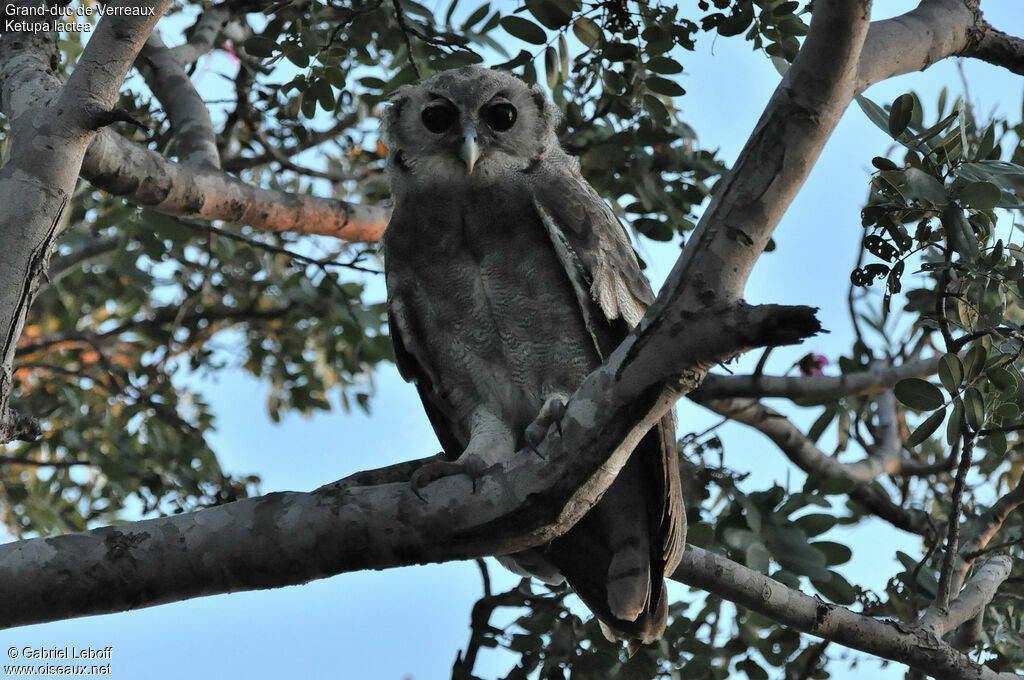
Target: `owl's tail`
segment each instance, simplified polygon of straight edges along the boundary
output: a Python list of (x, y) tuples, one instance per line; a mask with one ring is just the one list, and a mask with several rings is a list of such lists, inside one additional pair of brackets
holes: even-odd
[(541, 549), (545, 558), (550, 560), (600, 621), (602, 632), (611, 640), (627, 640), (631, 656), (641, 645), (660, 640), (666, 627), (668, 611), (665, 577), (678, 566), (685, 537), (685, 516), (683, 512), (674, 435), (674, 415), (668, 414), (663, 421), (644, 437), (600, 502), (567, 533)]

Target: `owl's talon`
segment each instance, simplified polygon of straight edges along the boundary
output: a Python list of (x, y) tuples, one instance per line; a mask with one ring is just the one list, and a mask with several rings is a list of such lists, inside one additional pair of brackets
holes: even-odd
[(534, 420), (524, 431), (523, 438), (527, 446), (540, 456), (536, 448), (544, 439), (550, 426), (554, 424), (559, 437), (563, 436), (561, 421), (567, 411), (567, 400), (564, 396), (556, 394), (548, 397)]
[(462, 456), (458, 461), (439, 461), (427, 463), (421, 466), (412, 473), (409, 482), (413, 492), (422, 500), (426, 501), (419, 491), (431, 483), (439, 479), (460, 474), (464, 474), (470, 477), (473, 487), (473, 492), (476, 493), (476, 481), (487, 467), (486, 463), (479, 457), (473, 454)]
[(528, 449), (535, 455), (540, 459), (546, 461), (547, 459), (538, 449), (537, 447), (528, 441), (526, 441), (525, 444), (526, 448)]

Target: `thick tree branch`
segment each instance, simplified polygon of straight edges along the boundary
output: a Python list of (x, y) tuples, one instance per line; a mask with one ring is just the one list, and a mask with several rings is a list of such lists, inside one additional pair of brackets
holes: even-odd
[(854, 94), (854, 78), (861, 46), (867, 31), (870, 2), (840, 2), (833, 0), (816, 3), (808, 35), (794, 62), (776, 90), (736, 162), (731, 174), (722, 182), (645, 320), (657, 319), (668, 306), (694, 310), (706, 309), (739, 298), (754, 264), (768, 244), (773, 231), (803, 183)]
[(354, 204), (339, 200), (259, 188), (219, 171), (186, 168), (124, 138), (109, 130), (103, 130), (96, 138), (86, 155), (81, 174), (96, 186), (133, 202), (167, 214), (213, 220), (217, 219), (271, 231), (326, 235), (357, 242), (376, 242), (382, 233), (390, 214), (383, 208)]
[(966, 0), (924, 0), (913, 10), (892, 19), (872, 23), (858, 67), (856, 91), (861, 92), (871, 85), (895, 76), (926, 68), (945, 58), (962, 52), (970, 46), (978, 18), (967, 6)]
[(709, 591), (782, 624), (842, 645), (911, 666), (924, 672), (939, 680), (1009, 680), (1019, 678), (1013, 674), (1000, 674), (983, 665), (976, 664), (967, 656), (944, 644), (929, 632), (905, 627), (896, 622), (878, 620), (823, 601), (787, 587), (779, 582), (719, 555), (688, 545), (681, 563), (672, 578), (688, 585)]
[(231, 19), (231, 15), (225, 3), (206, 7), (197, 22), (187, 43), (175, 47), (170, 49), (174, 59), (180, 64), (184, 66), (192, 64), (215, 47), (217, 38)]
[(167, 114), (173, 131), (179, 160), (183, 165), (214, 170), (219, 169), (220, 163), (215, 134), (209, 111), (181, 64), (164, 44), (157, 32), (150, 36), (136, 61), (136, 66)]
[[(63, 163), (59, 167), (81, 168), (81, 175), (98, 187), (135, 203), (169, 214), (245, 224), (263, 230), (325, 235), (358, 242), (377, 242), (387, 222), (390, 213), (382, 208), (354, 204), (339, 200), (257, 188), (222, 172), (201, 168), (186, 168), (105, 128), (93, 137), (94, 127), (103, 119), (100, 104), (91, 100), (74, 113), (88, 125), (91, 142), (83, 162)], [(62, 87), (60, 81), (50, 67), (52, 47), (41, 34), (16, 37), (12, 34), (3, 37), (16, 51), (8, 50), (0, 68), (0, 82), (3, 86), (2, 110), (14, 121)], [(22, 201), (39, 194), (39, 189), (16, 189)], [(11, 139), (24, 141), (28, 133), (22, 133), (14, 124)], [(91, 72), (87, 67), (78, 80), (89, 86)], [(37, 129), (47, 117), (27, 117)], [(68, 146), (62, 141), (55, 146), (63, 152)], [(59, 196), (53, 199), (63, 203), (67, 197)], [(7, 172), (13, 172), (15, 166), (8, 164)], [(12, 153), (20, 147), (16, 142), (12, 147)], [(30, 162), (40, 162), (33, 154)]]
[(986, 22), (983, 25), (984, 34), (977, 44), (961, 53), (962, 56), (973, 57), (1007, 69), (1015, 73), (1024, 75), (1024, 41), (1019, 37), (1012, 36), (996, 29)]
[(819, 328), (810, 308), (738, 305), (680, 323), (679, 315), (670, 315), (631, 335), (571, 398), (559, 427), (552, 426), (538, 449), (541, 457), (525, 452), (471, 480), (464, 476), (442, 478), (417, 493), (407, 481), (367, 486), (363, 474), (308, 493), (273, 494), (184, 515), (124, 524), (73, 535), (0, 545), (0, 599), (8, 604), (0, 614), (2, 627), (151, 605), (214, 593), (300, 583), (342, 572), (507, 553), (549, 541), (574, 524), (600, 498), (638, 441), (673, 403), (661, 394), (667, 381), (682, 392), (702, 369), (754, 345), (794, 342)]

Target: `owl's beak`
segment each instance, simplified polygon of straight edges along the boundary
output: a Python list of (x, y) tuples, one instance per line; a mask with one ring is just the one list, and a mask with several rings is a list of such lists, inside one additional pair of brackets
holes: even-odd
[(467, 172), (471, 174), (478, 159), (480, 154), (477, 142), (477, 131), (475, 127), (471, 125), (467, 125), (463, 130), (463, 142), (461, 148), (461, 158), (465, 163), (467, 168)]

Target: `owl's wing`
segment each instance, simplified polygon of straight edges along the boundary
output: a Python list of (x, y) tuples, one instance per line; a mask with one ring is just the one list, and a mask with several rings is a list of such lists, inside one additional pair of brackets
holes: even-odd
[(588, 299), (597, 302), (606, 319), (611, 322), (620, 318), (632, 329), (655, 298), (650, 284), (641, 272), (626, 231), (609, 207), (586, 180), (571, 165), (538, 170), (534, 190), (536, 205), (561, 261), (574, 286), (585, 286)]
[[(440, 378), (431, 358), (431, 354), (422, 343), (427, 334), (421, 330), (422, 325), (413, 308), (404, 304), (404, 295), (389, 295), (388, 306), (388, 319), (396, 365), (403, 379), (415, 385), (432, 426), (445, 452), (451, 457), (457, 457), (464, 447), (452, 428), (453, 420), (446, 412), (446, 408), (437, 388), (440, 383)], [(387, 271), (387, 286), (389, 291), (403, 291), (416, 284), (403, 268), (393, 267)], [(387, 232), (380, 245), (387, 259)], [(392, 224), (403, 218), (397, 210), (392, 219)]]
[[(638, 322), (654, 299), (653, 291), (641, 270), (625, 229), (608, 206), (574, 168), (553, 166), (537, 170), (534, 191), (536, 207), (574, 289), (584, 318), (602, 356), (606, 357)], [(670, 410), (655, 429), (646, 436), (639, 447), (644, 449), (642, 472), (649, 495), (651, 527), (659, 527), (660, 552), (651, 555), (663, 563), (666, 575), (674, 571), (681, 557), (685, 536), (685, 514), (681, 497), (675, 438), (675, 411)], [(651, 549), (653, 554), (658, 544), (652, 541)], [(652, 599), (660, 595), (652, 591)]]

